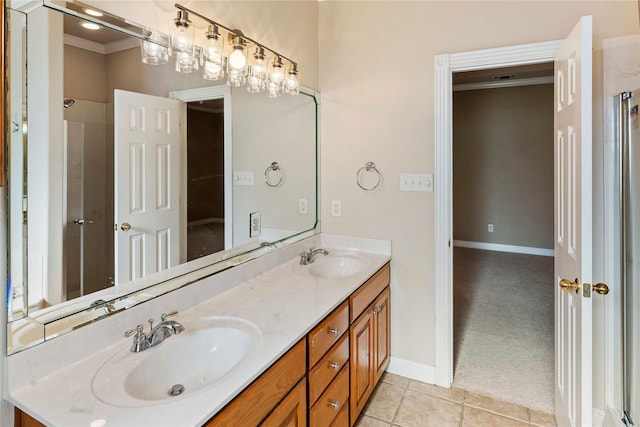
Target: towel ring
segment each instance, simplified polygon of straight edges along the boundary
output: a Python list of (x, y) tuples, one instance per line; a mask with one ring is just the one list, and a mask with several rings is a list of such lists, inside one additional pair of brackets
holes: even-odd
[[(285, 177), (284, 171), (277, 162), (272, 162), (266, 169), (264, 173), (265, 181), (266, 184), (271, 187), (279, 187), (283, 184)], [(271, 172), (278, 172), (278, 177), (275, 182), (271, 176)]]
[[(364, 167), (361, 167), (358, 171), (356, 176), (357, 178), (357, 183), (360, 188), (366, 191), (371, 191), (377, 188), (381, 184), (382, 180), (382, 175), (376, 167), (375, 162), (367, 162)], [(372, 187), (368, 188), (364, 186), (361, 182), (361, 177), (363, 172), (375, 172), (377, 175), (377, 182)]]

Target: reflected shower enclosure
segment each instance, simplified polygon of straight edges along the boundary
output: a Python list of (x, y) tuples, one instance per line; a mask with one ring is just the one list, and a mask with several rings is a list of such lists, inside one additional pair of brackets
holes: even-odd
[(64, 99), (64, 164), (63, 171), (65, 179), (63, 192), (65, 196), (64, 215), (65, 221), (63, 234), (64, 268), (61, 294), (63, 301), (74, 298), (103, 289), (112, 285), (113, 257), (113, 189), (110, 162), (113, 156), (112, 138), (107, 138), (107, 104), (98, 102), (80, 100)]

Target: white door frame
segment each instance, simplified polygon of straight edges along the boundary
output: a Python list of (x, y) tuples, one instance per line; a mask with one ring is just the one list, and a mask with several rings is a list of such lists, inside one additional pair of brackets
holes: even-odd
[[(224, 109), (224, 118), (223, 120), (224, 132), (224, 228), (225, 250), (233, 248), (233, 217), (232, 180), (233, 173), (232, 166), (232, 112), (231, 89), (226, 85), (213, 86), (169, 92), (169, 97), (184, 102), (190, 102), (217, 99), (223, 99)], [(186, 194), (186, 183), (180, 194)], [(186, 165), (186, 151), (183, 156)], [(186, 140), (183, 146), (186, 147)]]
[(452, 74), (456, 72), (498, 68), (554, 61), (554, 57), (561, 41), (544, 42), (451, 54), (443, 54), (435, 56), (434, 72), (435, 86), (434, 124), (435, 132), (435, 265), (435, 304), (436, 326), (435, 384), (444, 387), (450, 387), (453, 381), (453, 294), (452, 271), (453, 262), (452, 207), (452, 144)]

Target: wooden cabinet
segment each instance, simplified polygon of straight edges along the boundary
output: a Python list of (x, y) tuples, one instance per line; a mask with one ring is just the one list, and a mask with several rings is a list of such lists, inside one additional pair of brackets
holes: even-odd
[[(389, 338), (390, 326), (390, 314), (389, 263), (351, 296), (352, 308), (356, 306), (359, 316), (352, 324), (350, 328), (350, 345), (351, 349), (350, 360), (350, 424), (354, 425), (356, 421), (389, 363), (390, 342)], [(363, 304), (368, 301), (368, 306)]]
[[(239, 426), (248, 427), (260, 425), (270, 412), (280, 404), (294, 387), (306, 375), (306, 340), (302, 339), (290, 350), (216, 415), (204, 425), (208, 427), (221, 426)], [(287, 414), (280, 414), (284, 420)], [(306, 399), (306, 381), (305, 383), (305, 401)], [(281, 410), (286, 413), (286, 408)]]
[(14, 411), (14, 427), (46, 427), (41, 423), (16, 407)]
[[(205, 427), (223, 426), (262, 427), (346, 427), (353, 426), (389, 363), (390, 337), (390, 268), (388, 262), (330, 314), (320, 322), (301, 340), (226, 406), (206, 423)], [(16, 408), (16, 427), (39, 427), (43, 425)]]
[(306, 378), (303, 378), (293, 390), (282, 400), (265, 420), (261, 423), (261, 427), (307, 427)]

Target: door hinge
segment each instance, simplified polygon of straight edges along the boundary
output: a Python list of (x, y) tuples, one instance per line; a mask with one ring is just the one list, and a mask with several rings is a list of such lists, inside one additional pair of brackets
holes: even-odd
[(623, 411), (623, 416), (622, 421), (625, 426), (630, 427), (635, 425), (628, 411), (626, 410)]
[(583, 297), (586, 298), (591, 298), (591, 285), (588, 283), (583, 283)]

